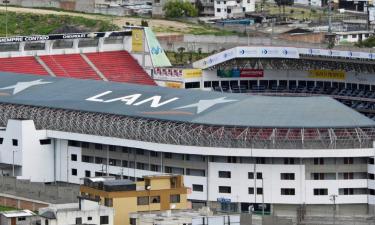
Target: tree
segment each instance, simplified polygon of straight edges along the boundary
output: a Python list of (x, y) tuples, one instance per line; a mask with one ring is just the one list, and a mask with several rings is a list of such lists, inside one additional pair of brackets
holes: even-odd
[(170, 0), (164, 5), (163, 9), (165, 12), (165, 16), (168, 18), (191, 17), (195, 17), (198, 16), (198, 11), (190, 2), (186, 1), (174, 0)]
[(283, 9), (283, 16), (285, 19), (285, 6), (292, 6), (294, 4), (294, 0), (274, 0), (276, 4), (279, 8), (279, 12), (282, 6)]
[(184, 47), (180, 47), (176, 50), (179, 52), (180, 58), (180, 62), (184, 61), (183, 60), (183, 54), (185, 50), (185, 48)]

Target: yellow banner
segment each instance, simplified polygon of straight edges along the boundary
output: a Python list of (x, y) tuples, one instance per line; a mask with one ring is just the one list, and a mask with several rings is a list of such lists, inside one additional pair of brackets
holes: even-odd
[(309, 73), (308, 78), (326, 79), (343, 80), (347, 79), (346, 78), (346, 76), (345, 71), (326, 70), (325, 70), (310, 70)]
[(194, 78), (201, 77), (202, 75), (202, 70), (200, 69), (184, 69), (182, 72), (183, 77), (186, 78)]
[(173, 88), (182, 88), (182, 83), (176, 82), (167, 82), (165, 83), (166, 87)]
[(132, 32), (132, 51), (135, 52), (143, 52), (143, 30), (141, 29), (133, 29)]

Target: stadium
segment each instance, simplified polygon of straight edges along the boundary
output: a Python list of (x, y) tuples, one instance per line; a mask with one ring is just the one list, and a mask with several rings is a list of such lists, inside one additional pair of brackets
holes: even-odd
[(194, 208), (205, 204), (218, 209), (248, 211), (251, 204), (257, 210), (278, 215), (295, 215), (298, 209), (313, 213), (331, 213), (333, 204), (339, 206), (338, 213), (360, 215), (373, 212), (375, 203), (374, 160), (375, 154), (373, 144), (375, 135), (374, 106), (375, 90), (373, 53), (362, 52), (282, 47), (238, 47), (218, 53), (193, 63), (191, 68), (173, 68), (150, 28), (128, 27), (124, 31), (7, 38), (0, 39), (0, 162), (2, 173), (37, 182), (56, 182), (79, 183), (82, 177), (113, 176), (136, 180), (143, 176), (161, 173), (185, 174), (185, 185), (191, 188), (190, 200)]

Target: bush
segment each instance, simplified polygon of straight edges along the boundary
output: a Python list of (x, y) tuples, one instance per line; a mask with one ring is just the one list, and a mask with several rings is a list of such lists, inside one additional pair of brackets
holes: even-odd
[(189, 17), (194, 17), (198, 16), (198, 11), (190, 2), (184, 1), (174, 0), (170, 0), (164, 5), (163, 9), (165, 12), (165, 16), (168, 18), (177, 18), (186, 16)]

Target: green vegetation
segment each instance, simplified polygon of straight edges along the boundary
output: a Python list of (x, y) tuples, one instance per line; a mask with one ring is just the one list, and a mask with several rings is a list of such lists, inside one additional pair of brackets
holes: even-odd
[(372, 48), (375, 47), (375, 36), (372, 36), (366, 39), (367, 40), (360, 41), (355, 44), (356, 47), (368, 48)]
[[(120, 28), (112, 24), (108, 21), (89, 19), (87, 18), (70, 16), (66, 15), (54, 15), (50, 14), (46, 15), (34, 14), (22, 13), (8, 12), (8, 36), (22, 35), (43, 34), (47, 34), (69, 32), (77, 32), (100, 31), (115, 30)], [(0, 11), (0, 36), (5, 36), (6, 32), (5, 24), (6, 16), (4, 11)]]
[(181, 1), (175, 0), (171, 0), (167, 2), (163, 8), (164, 11), (165, 9), (165, 16), (168, 18), (178, 18), (186, 16), (189, 17), (194, 17), (198, 16), (198, 9), (197, 9), (188, 1)]
[(201, 59), (211, 54), (201, 52), (201, 49), (199, 49), (195, 52), (186, 52), (185, 53), (186, 49), (182, 47), (178, 49), (178, 52), (166, 52), (167, 56), (173, 65), (185, 65)]
[[(285, 7), (285, 17), (297, 19), (301, 20), (305, 19), (314, 20), (322, 20), (323, 17), (327, 16), (327, 13), (325, 9), (319, 9), (313, 8), (309, 9), (307, 8), (303, 8), (296, 6), (289, 5), (287, 4), (278, 6), (277, 4), (273, 4), (267, 1), (263, 7), (264, 11), (269, 13), (270, 15), (281, 16), (283, 13), (284, 9), (281, 8)], [(257, 3), (256, 6), (256, 11), (261, 11), (262, 5), (261, 3)], [(277, 0), (280, 2), (286, 1), (288, 0)]]
[(0, 212), (9, 211), (16, 210), (16, 208), (9, 207), (5, 206), (1, 206), (0, 204)]

